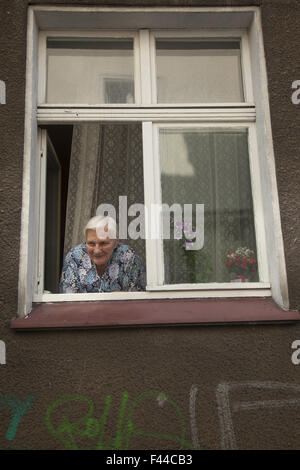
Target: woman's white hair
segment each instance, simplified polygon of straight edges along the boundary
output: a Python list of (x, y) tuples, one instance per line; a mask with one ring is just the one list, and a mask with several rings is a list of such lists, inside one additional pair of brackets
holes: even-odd
[(85, 238), (87, 230), (95, 230), (99, 239), (106, 239), (104, 238), (117, 239), (117, 226), (116, 222), (111, 216), (98, 215), (91, 218), (86, 225), (84, 229)]

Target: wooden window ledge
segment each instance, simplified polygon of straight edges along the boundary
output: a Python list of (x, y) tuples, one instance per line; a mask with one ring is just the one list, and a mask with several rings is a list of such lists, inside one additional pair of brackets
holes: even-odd
[(11, 323), (11, 328), (19, 330), (62, 328), (80, 328), (157, 326), (175, 325), (180, 326), (198, 324), (250, 323), (287, 322), (300, 320), (300, 314), (296, 311), (285, 311), (280, 308), (269, 298), (225, 298), (227, 299), (154, 300), (110, 301), (76, 302), (43, 303), (35, 305), (31, 313), (26, 318), (12, 318)]

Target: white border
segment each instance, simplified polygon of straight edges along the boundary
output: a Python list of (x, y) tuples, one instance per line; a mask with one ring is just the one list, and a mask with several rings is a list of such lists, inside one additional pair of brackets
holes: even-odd
[(19, 276), (18, 285), (18, 316), (23, 317), (31, 311), (36, 266), (35, 258), (37, 253), (36, 232), (37, 221), (35, 212), (37, 199), (36, 170), (37, 132), (37, 125), (35, 113), (37, 99), (36, 95), (38, 74), (37, 67), (38, 43), (38, 31), (33, 10), (29, 7), (28, 16), (27, 45), (26, 68), (25, 107), (24, 132), (23, 184), (22, 191), (22, 201), (21, 224)]

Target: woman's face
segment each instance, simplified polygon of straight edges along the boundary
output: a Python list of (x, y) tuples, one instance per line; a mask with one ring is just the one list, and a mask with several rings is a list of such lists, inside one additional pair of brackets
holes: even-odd
[(114, 239), (106, 238), (100, 239), (97, 237), (96, 230), (87, 229), (86, 242), (87, 252), (90, 258), (95, 264), (98, 268), (105, 268), (114, 250), (118, 244), (118, 240)]

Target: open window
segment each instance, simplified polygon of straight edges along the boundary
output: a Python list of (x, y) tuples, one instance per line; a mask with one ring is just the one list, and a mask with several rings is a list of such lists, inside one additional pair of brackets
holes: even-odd
[[(72, 125), (48, 125), (40, 129), (41, 151), (41, 167), (42, 181), (40, 193), (40, 258), (38, 278), (37, 293), (56, 294), (60, 293), (59, 280), (64, 260), (69, 250), (85, 241), (84, 228), (88, 220), (95, 215), (99, 204), (110, 205), (116, 209), (113, 215), (119, 225), (119, 214), (123, 210), (119, 205), (119, 200), (126, 203), (125, 216), (128, 221), (134, 217), (127, 217), (128, 208), (135, 204), (144, 205), (142, 134), (142, 127), (140, 123), (100, 123), (76, 123)], [(129, 244), (145, 264), (145, 238), (127, 238), (120, 238), (120, 243)], [(45, 186), (46, 194), (42, 193)]]
[[(46, 7), (31, 7), (29, 18), (29, 59), (34, 71), (28, 71), (28, 95), (25, 153), (30, 170), (25, 175), (24, 203), (28, 210), (23, 216), (23, 242), (20, 273), (20, 316), (29, 313), (33, 302), (57, 302), (102, 300), (185, 299), (242, 297), (273, 297), (282, 308), (288, 308), (286, 277), (272, 146), (259, 10), (255, 8), (205, 12), (200, 9), (162, 9), (160, 19), (155, 9), (140, 17), (141, 12), (127, 10), (118, 17), (117, 10), (96, 8), (93, 16), (83, 9), (55, 10), (61, 20), (55, 29), (53, 10)], [(64, 257), (69, 249), (82, 241), (82, 230), (101, 202), (115, 206), (117, 218), (126, 217), (127, 226), (144, 212), (139, 236), (123, 238), (135, 249), (145, 262), (147, 274), (147, 292), (131, 293), (59, 294), (58, 281)], [(75, 19), (81, 30), (69, 27)], [(158, 29), (163, 16), (167, 28)], [(139, 213), (133, 209), (137, 205), (144, 208)], [(141, 29), (133, 27), (141, 18)], [(30, 231), (33, 247), (29, 247)]]

